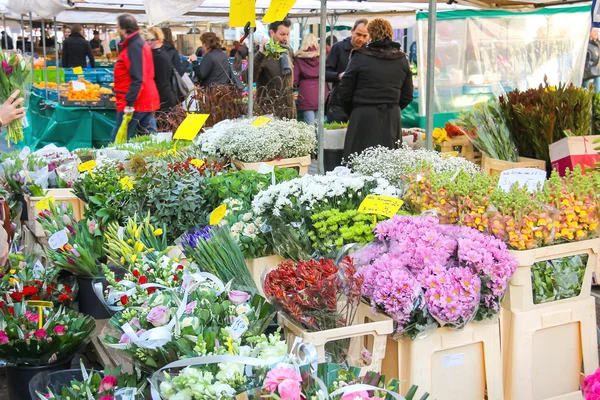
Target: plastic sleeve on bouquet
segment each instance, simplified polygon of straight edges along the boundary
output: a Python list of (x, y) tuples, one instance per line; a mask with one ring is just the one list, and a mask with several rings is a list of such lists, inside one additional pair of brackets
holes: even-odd
[(556, 259), (537, 262), (531, 268), (534, 304), (539, 304), (578, 296), (581, 292), (582, 285), (587, 265), (588, 254), (582, 254)]
[(287, 223), (281, 218), (272, 216), (267, 220), (270, 227), (270, 235), (267, 236), (271, 242), (276, 253), (285, 258), (297, 261), (302, 260), (307, 260), (314, 257), (311, 243), (309, 239), (309, 230), (305, 222), (295, 222)]

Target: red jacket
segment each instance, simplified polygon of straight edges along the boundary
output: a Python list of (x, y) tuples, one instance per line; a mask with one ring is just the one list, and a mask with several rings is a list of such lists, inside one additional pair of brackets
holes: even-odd
[(116, 107), (118, 112), (123, 112), (126, 106), (133, 106), (136, 112), (151, 112), (160, 109), (160, 99), (154, 78), (154, 63), (151, 49), (140, 36), (138, 30), (128, 36), (120, 45), (122, 47), (114, 69), (114, 88), (116, 99)]

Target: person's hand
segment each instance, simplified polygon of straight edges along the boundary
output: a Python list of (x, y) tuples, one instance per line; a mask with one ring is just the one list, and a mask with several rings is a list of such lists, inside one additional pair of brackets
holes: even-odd
[(188, 58), (190, 62), (196, 62), (198, 59), (199, 58), (195, 55), (197, 54), (193, 54), (188, 57)]
[(344, 74), (344, 72), (340, 73), (338, 76), (338, 80), (341, 80), (343, 78)]
[(260, 44), (259, 51), (264, 54), (266, 53), (265, 47), (268, 42), (269, 42), (269, 38), (267, 37), (263, 37), (261, 40)]
[(124, 110), (124, 113), (128, 115), (129, 115), (133, 114), (135, 110), (134, 111), (134, 107), (126, 106)]
[(17, 99), (21, 91), (17, 90), (11, 94), (11, 95), (1, 107), (0, 105), (0, 120), (3, 125), (7, 125), (16, 120), (20, 119), (24, 117), (26, 112), (26, 108), (18, 107), (25, 101), (22, 97)]

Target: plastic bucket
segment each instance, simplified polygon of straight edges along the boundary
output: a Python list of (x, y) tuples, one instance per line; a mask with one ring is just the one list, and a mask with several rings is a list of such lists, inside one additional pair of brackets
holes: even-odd
[(65, 368), (69, 368), (71, 364), (71, 358), (63, 361), (51, 364), (40, 366), (6, 366), (8, 396), (8, 400), (36, 400), (40, 397), (30, 396), (30, 382), (34, 377), (40, 373), (46, 373), (65, 370)]
[(94, 281), (98, 282), (102, 281), (105, 287), (107, 283), (103, 277), (96, 277), (76, 276), (77, 281), (79, 288), (79, 294), (78, 298), (79, 304), (79, 312), (85, 315), (88, 315), (96, 319), (107, 319), (111, 317), (104, 305), (94, 292), (93, 287)]

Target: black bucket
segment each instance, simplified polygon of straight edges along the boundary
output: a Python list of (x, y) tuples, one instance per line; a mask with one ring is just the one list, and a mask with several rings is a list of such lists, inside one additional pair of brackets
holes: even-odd
[(96, 319), (109, 319), (111, 316), (106, 308), (94, 291), (93, 286), (93, 282), (102, 282), (105, 288), (107, 284), (105, 278), (101, 277), (96, 277), (76, 276), (77, 281), (79, 288), (78, 300), (79, 306), (79, 312), (85, 315), (88, 315)]
[(71, 364), (71, 358), (63, 361), (51, 364), (40, 366), (6, 366), (8, 394), (8, 400), (38, 400), (39, 398), (30, 396), (29, 384), (33, 377), (42, 372), (48, 373), (49, 372), (59, 371), (70, 368)]
[(338, 150), (334, 150), (324, 149), (324, 168), (325, 172), (333, 171), (337, 166), (342, 166), (343, 153), (343, 149)]

